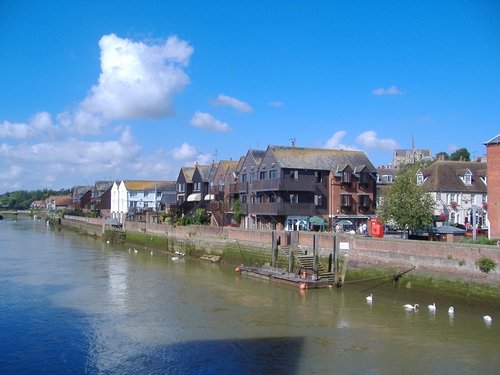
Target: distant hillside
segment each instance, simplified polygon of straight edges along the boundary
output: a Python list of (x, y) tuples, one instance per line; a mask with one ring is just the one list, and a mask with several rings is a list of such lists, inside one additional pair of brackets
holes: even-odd
[(24, 210), (29, 209), (32, 202), (36, 200), (44, 200), (50, 196), (67, 195), (72, 193), (69, 189), (56, 191), (44, 189), (45, 190), (27, 191), (22, 190), (13, 192), (8, 192), (0, 195), (0, 209), (9, 210), (7, 209)]

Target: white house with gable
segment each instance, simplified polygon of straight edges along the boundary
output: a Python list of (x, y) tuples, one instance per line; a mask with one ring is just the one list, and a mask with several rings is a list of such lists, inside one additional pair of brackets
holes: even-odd
[(153, 181), (131, 180), (122, 180), (120, 183), (114, 182), (111, 191), (111, 217), (123, 224), (128, 214), (150, 209), (156, 211), (160, 210), (162, 194), (166, 192), (170, 189), (175, 189), (175, 182), (169, 181)]

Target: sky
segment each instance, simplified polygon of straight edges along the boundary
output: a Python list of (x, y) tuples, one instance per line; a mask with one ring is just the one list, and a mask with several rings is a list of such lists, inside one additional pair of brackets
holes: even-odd
[(486, 154), (484, 143), (500, 133), (500, 1), (321, 1), (245, 1), (95, 1), (50, 1), (0, 0), (0, 193), (19, 190), (67, 189), (77, 185), (90, 185), (99, 180), (176, 180), (181, 167), (239, 158), (251, 148), (263, 150), (269, 145), (309, 147), (362, 150), (376, 167), (391, 164), (394, 149), (417, 147), (450, 153), (465, 146), (474, 158)]

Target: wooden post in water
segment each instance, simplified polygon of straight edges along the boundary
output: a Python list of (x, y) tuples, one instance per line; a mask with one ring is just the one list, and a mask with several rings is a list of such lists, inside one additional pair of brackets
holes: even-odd
[(288, 266), (288, 272), (291, 273), (292, 271), (293, 264), (294, 260), (294, 256), (293, 249), (294, 248), (290, 247), (289, 256), (288, 261), (289, 259)]
[(314, 234), (313, 237), (313, 272), (316, 278), (318, 275), (318, 250), (317, 252), (318, 243), (317, 234)]
[(276, 233), (273, 229), (272, 234), (272, 261), (271, 263), (272, 267), (276, 267), (278, 255), (278, 245), (276, 235)]

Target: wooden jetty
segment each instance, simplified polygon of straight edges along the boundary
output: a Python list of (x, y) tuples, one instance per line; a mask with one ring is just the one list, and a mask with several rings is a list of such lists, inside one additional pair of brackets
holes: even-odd
[[(333, 251), (329, 260), (328, 270), (325, 270), (318, 258), (318, 242), (315, 235), (312, 254), (308, 254), (296, 246), (293, 242), (289, 245), (285, 246), (278, 246), (279, 242), (276, 238), (275, 233), (273, 230), (272, 243), (272, 264), (258, 267), (242, 265), (236, 268), (236, 271), (244, 275), (299, 287), (302, 289), (315, 288), (325, 288), (335, 286), (341, 286), (345, 275), (346, 261), (339, 271), (338, 260), (336, 255), (337, 241), (334, 237)], [(288, 270), (286, 270), (276, 267), (279, 248), (288, 258)], [(295, 264), (295, 271), (292, 270)]]
[(291, 273), (285, 271), (281, 269), (269, 266), (256, 267), (248, 266), (240, 266), (235, 269), (243, 275), (268, 280), (275, 282), (298, 287), (302, 289), (333, 287), (332, 283), (327, 279), (317, 279), (312, 273), (308, 273), (307, 270), (303, 269), (299, 272)]

